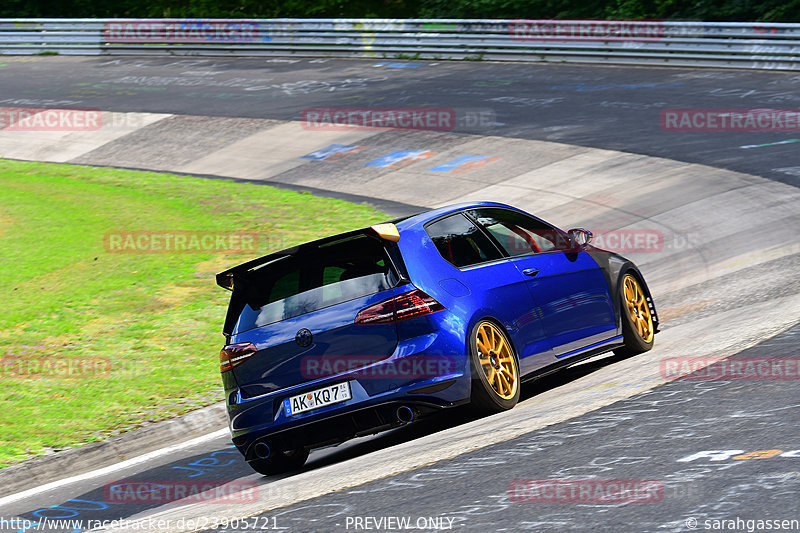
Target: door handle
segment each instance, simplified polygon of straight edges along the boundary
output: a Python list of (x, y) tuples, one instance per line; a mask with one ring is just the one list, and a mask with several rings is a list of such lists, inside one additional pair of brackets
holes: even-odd
[(524, 275), (532, 277), (537, 275), (540, 271), (537, 269), (530, 268), (528, 269), (521, 270)]

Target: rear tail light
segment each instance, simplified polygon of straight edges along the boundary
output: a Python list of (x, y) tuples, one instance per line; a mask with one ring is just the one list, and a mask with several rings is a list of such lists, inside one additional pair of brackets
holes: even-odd
[(225, 346), (220, 353), (220, 373), (231, 370), (255, 354), (259, 350), (251, 343), (241, 343)]
[(445, 309), (439, 302), (421, 290), (417, 289), (410, 292), (393, 297), (363, 309), (358, 313), (355, 320), (355, 324), (385, 324), (433, 313)]

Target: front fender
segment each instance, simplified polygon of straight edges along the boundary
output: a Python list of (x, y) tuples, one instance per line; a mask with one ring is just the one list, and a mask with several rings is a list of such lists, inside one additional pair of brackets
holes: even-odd
[(643, 276), (637, 266), (630, 260), (618, 254), (587, 245), (586, 251), (603, 271), (612, 299), (616, 321), (617, 334), (621, 334), (621, 303), (618, 296), (620, 285), (625, 274), (632, 272), (638, 279), (645, 293), (653, 319), (654, 333), (659, 333), (659, 323), (655, 305), (651, 292)]

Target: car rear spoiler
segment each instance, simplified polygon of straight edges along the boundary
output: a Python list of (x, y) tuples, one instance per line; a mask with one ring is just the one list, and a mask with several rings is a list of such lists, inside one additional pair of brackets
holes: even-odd
[(313, 241), (275, 252), (241, 264), (216, 275), (216, 283), (221, 287), (233, 291), (234, 278), (239, 277), (244, 278), (248, 272), (284, 258), (296, 255), (309, 250), (337, 241), (364, 234), (391, 242), (398, 242), (400, 238), (399, 231), (394, 223), (388, 222), (324, 238)]

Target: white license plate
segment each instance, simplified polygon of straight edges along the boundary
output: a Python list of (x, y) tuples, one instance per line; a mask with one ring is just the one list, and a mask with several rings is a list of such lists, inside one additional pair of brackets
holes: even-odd
[(352, 398), (349, 382), (339, 383), (339, 384), (326, 387), (295, 396), (284, 399), (284, 409), (287, 416), (289, 416), (345, 401)]

